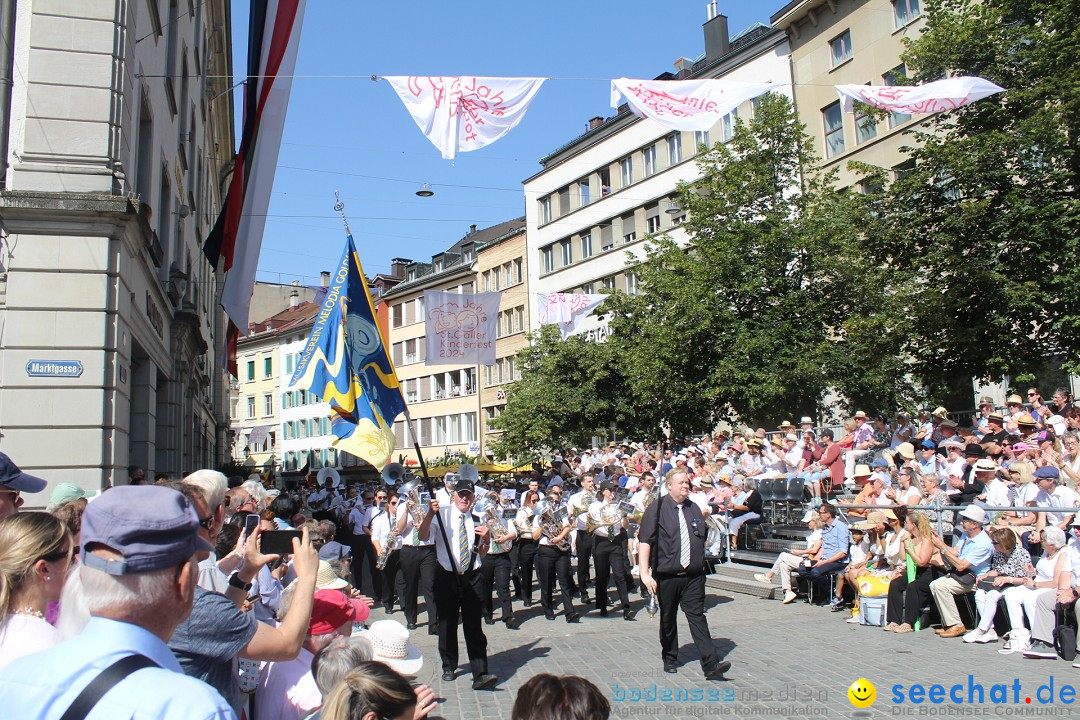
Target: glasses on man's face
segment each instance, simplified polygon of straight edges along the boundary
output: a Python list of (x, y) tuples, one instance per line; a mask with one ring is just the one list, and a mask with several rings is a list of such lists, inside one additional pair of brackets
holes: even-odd
[(200, 527), (201, 527), (210, 533), (214, 518), (213, 514), (207, 517), (200, 519), (198, 523)]
[(1032, 397), (1037, 396), (1037, 393), (1035, 392), (1028, 392), (1027, 395), (1028, 397)]
[(380, 501), (385, 501), (387, 498), (387, 496), (383, 495), (378, 495), (380, 496), (376, 496), (376, 500)]

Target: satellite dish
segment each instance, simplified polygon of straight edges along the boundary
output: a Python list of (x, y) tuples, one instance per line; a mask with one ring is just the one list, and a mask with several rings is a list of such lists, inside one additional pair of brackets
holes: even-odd
[(341, 478), (337, 470), (331, 467), (324, 467), (318, 472), (317, 479), (317, 483), (321, 488), (327, 479), (331, 480), (332, 487), (336, 488), (340, 486)]

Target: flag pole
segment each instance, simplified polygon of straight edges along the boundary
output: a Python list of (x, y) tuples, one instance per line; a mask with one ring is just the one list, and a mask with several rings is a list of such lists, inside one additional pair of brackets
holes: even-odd
[[(429, 493), (434, 498), (436, 494), (414, 428), (413, 422), (408, 407), (408, 402), (403, 392), (399, 381), (397, 390), (402, 396), (406, 421), (409, 434), (413, 439), (414, 447), (418, 457), (425, 483)], [(441, 512), (436, 512), (436, 522), (446, 550), (447, 560), (454, 567), (455, 575), (461, 580), (461, 569), (451, 556), (451, 548)], [(351, 238), (351, 230), (344, 209), (345, 205), (340, 199), (339, 191), (335, 191), (335, 201), (334, 208), (341, 216), (347, 236)], [(393, 361), (388, 352), (387, 356), (392, 366)], [(393, 372), (396, 378), (396, 367)], [(367, 281), (366, 276), (362, 282)]]

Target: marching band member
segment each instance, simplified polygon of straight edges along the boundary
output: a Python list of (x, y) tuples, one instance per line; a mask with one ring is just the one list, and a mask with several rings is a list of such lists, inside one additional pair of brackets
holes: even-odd
[(627, 582), (627, 534), (625, 529), (628, 523), (627, 517), (619, 511), (618, 503), (615, 499), (615, 489), (619, 486), (616, 480), (606, 480), (601, 484), (600, 499), (593, 503), (588, 510), (588, 528), (592, 530), (596, 578), (595, 590), (596, 606), (603, 618), (608, 616), (608, 579), (613, 573), (625, 620), (631, 621), (635, 618), (630, 606)]
[(590, 563), (593, 553), (593, 539), (586, 529), (586, 521), (590, 503), (595, 502), (595, 473), (587, 472), (581, 477), (581, 491), (571, 496), (568, 503), (568, 510), (572, 524), (575, 524), (576, 536), (577, 568), (577, 587), (580, 594), (581, 601), (587, 605), (590, 601), (588, 594), (588, 587), (590, 572)]
[(533, 515), (533, 536), (539, 543), (536, 559), (537, 572), (539, 577), (541, 596), (541, 604), (548, 620), (554, 620), (555, 616), (552, 596), (556, 577), (559, 583), (565, 619), (569, 623), (576, 623), (580, 621), (581, 615), (574, 610), (571, 590), (569, 533), (574, 526), (568, 521), (561, 528), (554, 524), (554, 508), (559, 499), (553, 497), (548, 500), (551, 504), (548, 514)]
[[(373, 548), (377, 558), (381, 558), (388, 538), (397, 525), (397, 507), (399, 499), (397, 494), (379, 490), (376, 495), (376, 503), (385, 503), (385, 508), (378, 512), (371, 523), (371, 533)], [(400, 568), (400, 551), (391, 551), (387, 556), (385, 564), (381, 570), (376, 567), (376, 573), (380, 574), (382, 594), (376, 599), (382, 602), (384, 611), (388, 614), (394, 614), (394, 600), (398, 593), (398, 575)]]
[[(508, 528), (500, 519), (497, 523), (489, 518), (481, 518), (481, 522), (486, 522), (490, 530), (489, 547), (480, 567), (481, 587), (481, 597), (486, 624), (492, 626), (495, 622), (492, 595), (493, 588), (498, 592), (503, 616), (499, 619), (510, 629), (517, 629), (518, 621), (513, 613), (510, 580), (511, 571), (510, 552), (513, 542), (517, 537), (517, 531), (512, 523)], [(496, 500), (495, 510), (501, 517), (502, 505)]]
[(434, 543), (434, 538), (420, 539), (418, 525), (414, 525), (413, 512), (419, 513), (411, 498), (405, 498), (397, 504), (397, 531), (402, 540), (399, 562), (404, 584), (400, 597), (400, 602), (405, 615), (408, 629), (412, 630), (418, 628), (418, 595), (423, 594), (428, 620), (428, 635), (438, 635), (437, 611), (434, 596), (435, 571), (437, 566)]
[(514, 522), (518, 537), (517, 543), (521, 582), (521, 598), (525, 606), (529, 608), (533, 603), (533, 587), (534, 565), (538, 549), (537, 540), (534, 536), (535, 525), (534, 510), (540, 494), (534, 490), (529, 490), (524, 493), (521, 505)]

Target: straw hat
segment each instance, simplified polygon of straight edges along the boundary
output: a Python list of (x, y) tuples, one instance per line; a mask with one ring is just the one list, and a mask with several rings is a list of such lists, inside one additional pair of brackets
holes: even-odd
[(423, 665), (423, 655), (417, 647), (409, 641), (409, 630), (399, 622), (392, 620), (382, 620), (372, 623), (369, 629), (360, 632), (359, 635), (368, 639), (372, 646), (373, 652), (372, 660), (382, 662), (403, 675), (415, 675)]
[(865, 464), (857, 464), (855, 468), (853, 473), (853, 477), (869, 477), (872, 473), (872, 472), (869, 466)]
[(328, 562), (320, 559), (316, 580), (316, 589), (321, 590), (325, 589), (330, 590), (339, 590), (348, 587), (349, 583), (338, 576)]

